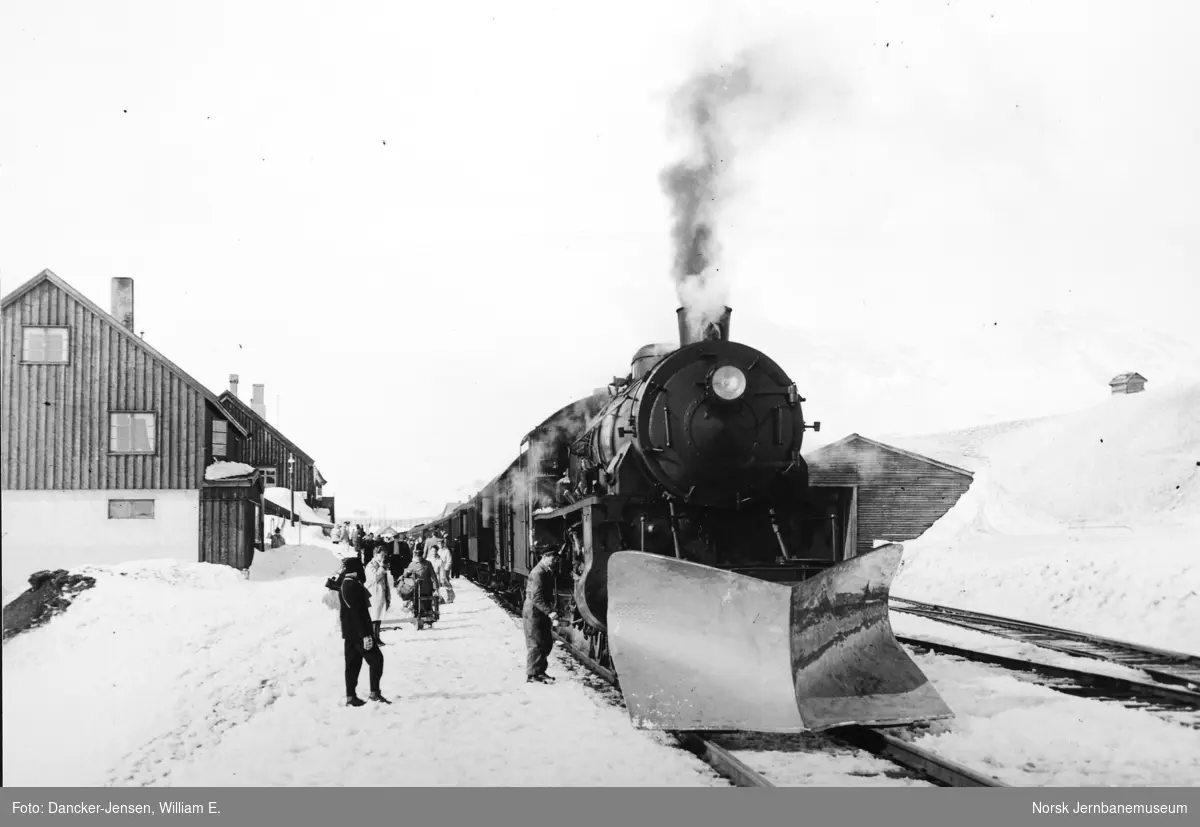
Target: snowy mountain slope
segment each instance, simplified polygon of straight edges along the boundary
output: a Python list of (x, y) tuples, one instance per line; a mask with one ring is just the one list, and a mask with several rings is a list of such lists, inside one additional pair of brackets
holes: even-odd
[(906, 563), (894, 586), (894, 594), (1044, 622), (1185, 651), (1200, 652), (1200, 633), (1193, 621), (1200, 609), (1200, 388), (1194, 383), (1105, 399), (1102, 403), (1070, 414), (910, 438), (888, 438), (890, 443), (973, 469), (976, 475), (971, 487), (952, 510), (918, 540), (906, 544)]

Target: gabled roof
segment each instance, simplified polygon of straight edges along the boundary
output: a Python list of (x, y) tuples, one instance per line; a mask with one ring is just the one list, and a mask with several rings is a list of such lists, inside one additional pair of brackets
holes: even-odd
[(1135, 372), (1121, 374), (1113, 378), (1109, 383), (1111, 385), (1126, 383), (1135, 379), (1139, 379), (1144, 382), (1147, 381), (1145, 377)]
[(860, 441), (886, 451), (900, 455), (953, 472), (973, 477), (973, 472), (936, 460), (932, 458), (873, 440), (856, 433), (853, 433), (842, 439), (818, 448), (805, 458), (810, 462), (822, 453), (832, 449), (844, 446), (853, 441)]
[(239, 423), (225, 412), (216, 396), (204, 385), (192, 377), (123, 325), (108, 312), (104, 310), (48, 269), (43, 269), (39, 274), (11, 292), (0, 301), (0, 310), (5, 309), (43, 282), (48, 282), (66, 293), (109, 325), (178, 375), (189, 385), (215, 406), (216, 410), (244, 436), (248, 435), (247, 430)]
[(230, 391), (226, 390), (220, 396), (220, 402), (226, 405), (235, 404), (243, 411), (251, 416), (270, 432), (283, 442), (299, 457), (315, 467), (315, 460), (305, 452), (257, 413), (252, 407), (243, 402)]

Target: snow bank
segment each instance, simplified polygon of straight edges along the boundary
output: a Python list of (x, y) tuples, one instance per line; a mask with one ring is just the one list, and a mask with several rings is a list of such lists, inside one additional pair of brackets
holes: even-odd
[(218, 461), (213, 463), (206, 468), (205, 475), (205, 480), (214, 481), (234, 477), (244, 476), (254, 472), (254, 467), (244, 463)]
[(1200, 562), (1200, 384), (1111, 398), (1095, 407), (1067, 415), (924, 437), (887, 439), (893, 444), (975, 470), (973, 485), (952, 510), (918, 540), (906, 544), (905, 565), (894, 583), (893, 594), (1062, 626), (1183, 651), (1200, 652)]
[[(11, 640), (3, 649), (5, 783), (18, 786), (117, 786), (610, 785), (725, 785), (706, 765), (687, 753), (666, 746), (664, 737), (631, 729), (625, 710), (605, 704), (566, 674), (557, 653), (550, 668), (561, 680), (550, 686), (524, 683), (524, 643), (519, 625), (469, 582), (456, 581), (458, 596), (434, 629), (418, 633), (397, 608), (386, 621), (384, 690), (394, 704), (343, 707), (343, 652), (337, 612), (322, 581), (339, 566), (331, 547), (287, 546), (257, 554), (249, 583), (231, 568), (198, 564), (126, 564), (93, 571), (98, 584), (45, 627)], [(368, 673), (364, 667), (359, 690), (365, 697)]]
[(932, 723), (925, 734), (907, 734), (917, 745), (1018, 786), (1193, 786), (1200, 775), (1200, 740), (1187, 722), (1149, 714), (1142, 710), (1072, 696), (1019, 679), (1004, 669), (931, 654), (917, 654), (913, 658), (956, 714), (956, 718)]

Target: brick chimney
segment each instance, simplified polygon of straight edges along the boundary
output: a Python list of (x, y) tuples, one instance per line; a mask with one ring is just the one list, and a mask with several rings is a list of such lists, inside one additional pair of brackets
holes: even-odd
[(111, 285), (111, 314), (125, 327), (131, 332), (136, 332), (134, 326), (134, 282), (133, 278), (113, 277)]
[(266, 418), (265, 397), (265, 384), (254, 384), (252, 387), (252, 395), (251, 406), (253, 411), (260, 417), (265, 420)]
[(238, 394), (239, 377), (236, 373), (229, 376), (229, 388), (234, 397), (237, 398)]

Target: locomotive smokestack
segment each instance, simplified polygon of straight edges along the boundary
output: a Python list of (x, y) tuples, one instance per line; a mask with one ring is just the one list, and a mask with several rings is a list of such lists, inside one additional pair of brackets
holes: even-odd
[(710, 318), (697, 318), (689, 313), (687, 308), (681, 307), (677, 309), (677, 314), (681, 347), (697, 342), (708, 340), (716, 340), (729, 341), (730, 320), (732, 311), (727, 305), (720, 316), (714, 320)]

